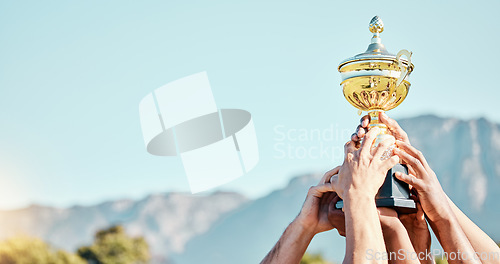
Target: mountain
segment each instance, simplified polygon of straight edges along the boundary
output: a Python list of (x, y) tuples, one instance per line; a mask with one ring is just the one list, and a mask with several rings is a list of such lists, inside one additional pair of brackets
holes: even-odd
[(197, 195), (174, 193), (151, 195), (139, 201), (123, 200), (102, 203), (94, 206), (76, 206), (64, 209), (34, 205), (24, 209), (0, 212), (0, 238), (6, 238), (18, 234), (25, 234), (40, 237), (57, 247), (73, 251), (78, 247), (92, 242), (93, 236), (96, 231), (114, 224), (122, 224), (130, 235), (142, 235), (146, 237), (156, 262), (167, 262), (171, 253), (183, 251), (186, 242), (198, 235), (207, 231), (213, 223), (221, 219), (229, 212), (247, 203), (248, 199), (238, 193), (226, 192), (217, 192), (210, 195)]
[[(196, 237), (189, 241), (183, 254), (174, 256), (175, 263), (259, 263), (273, 246), (288, 225), (299, 212), (309, 187), (317, 184), (322, 175), (318, 174), (297, 176), (283, 189), (275, 191), (267, 196), (246, 205), (220, 221), (206, 233)], [(341, 260), (344, 255), (344, 239), (335, 231), (321, 234), (315, 237), (309, 249), (314, 252), (322, 252), (328, 259)]]
[(472, 220), (491, 235), (496, 241), (500, 241), (500, 225), (496, 224), (500, 218), (500, 205), (498, 197), (500, 193), (500, 125), (490, 122), (483, 118), (475, 119), (466, 121), (452, 118), (445, 119), (430, 115), (398, 121), (408, 133), (412, 144), (422, 151), (431, 167), (436, 173), (446, 193)]
[[(131, 235), (144, 235), (151, 247), (157, 263), (189, 264), (193, 263), (242, 264), (259, 262), (272, 247), (287, 226), (299, 212), (309, 187), (317, 183), (322, 173), (312, 173), (299, 176), (291, 180), (287, 186), (256, 200), (249, 200), (238, 193), (222, 192), (206, 195), (196, 195), (177, 193), (151, 195), (139, 201), (125, 200), (107, 202), (93, 206), (78, 206), (62, 209), (35, 205), (24, 209), (0, 212), (0, 239), (20, 232), (40, 237), (56, 246), (71, 250), (81, 245), (90, 243), (95, 231), (113, 224), (121, 223)], [(398, 121), (409, 135), (413, 145), (423, 152), (450, 197), (465, 213), (494, 239), (500, 242), (500, 205), (496, 196), (500, 193), (500, 126), (483, 119), (463, 120), (427, 115)], [(308, 250), (312, 252), (320, 252), (329, 259), (339, 262), (343, 259), (345, 240), (334, 231), (320, 234), (314, 238)]]
[[(500, 226), (497, 221), (500, 217), (500, 204), (497, 197), (500, 192), (500, 126), (483, 119), (467, 120), (447, 119), (429, 115), (398, 121), (409, 135), (413, 145), (423, 152), (430, 165), (439, 177), (444, 189), (453, 201), (476, 223), (496, 241), (500, 240)], [(194, 238), (187, 243), (186, 250), (182, 255), (174, 256), (178, 263), (211, 263), (228, 264), (237, 262), (241, 264), (258, 263), (272, 247), (286, 227), (299, 211), (309, 186), (316, 184), (321, 175), (306, 175), (292, 180), (289, 185), (249, 204), (220, 221), (206, 233)], [(321, 252), (329, 259), (341, 262), (344, 256), (345, 240), (334, 231), (321, 234), (314, 238), (308, 250), (312, 252)]]

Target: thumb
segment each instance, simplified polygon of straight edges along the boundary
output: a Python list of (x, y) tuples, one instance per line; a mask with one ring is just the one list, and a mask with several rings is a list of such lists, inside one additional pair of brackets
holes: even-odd
[(331, 187), (333, 190), (334, 191), (338, 193), (336, 190), (338, 190), (339, 178), (338, 174), (334, 175), (334, 176), (330, 178)]

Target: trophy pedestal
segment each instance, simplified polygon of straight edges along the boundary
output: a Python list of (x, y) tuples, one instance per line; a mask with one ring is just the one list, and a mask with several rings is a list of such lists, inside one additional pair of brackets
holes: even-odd
[[(388, 171), (385, 180), (378, 193), (376, 197), (376, 203), (377, 207), (390, 207), (395, 209), (399, 213), (411, 213), (416, 212), (416, 205), (414, 200), (410, 199), (409, 185), (399, 180), (394, 177), (394, 173), (398, 171), (406, 174), (408, 173), (407, 166), (400, 164), (398, 164)], [(343, 201), (338, 201), (335, 207), (339, 209), (343, 207)]]

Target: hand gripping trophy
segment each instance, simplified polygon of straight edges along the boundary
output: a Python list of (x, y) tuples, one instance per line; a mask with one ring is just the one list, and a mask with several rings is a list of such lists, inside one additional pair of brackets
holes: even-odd
[[(370, 117), (369, 128), (379, 127), (380, 131), (375, 142), (376, 145), (387, 137), (392, 137), (388, 133), (386, 126), (378, 120), (380, 112), (391, 110), (403, 102), (407, 95), (411, 84), (408, 78), (414, 67), (411, 61), (411, 53), (406, 50), (401, 50), (395, 55), (388, 52), (381, 41), (380, 34), (384, 29), (383, 21), (376, 15), (369, 24), (369, 28), (373, 35), (371, 43), (365, 52), (347, 59), (340, 63), (338, 69), (341, 75), (343, 93), (348, 102), (358, 109), (360, 113), (366, 110)], [(396, 179), (393, 174), (397, 171), (408, 173), (406, 166), (399, 164), (388, 171), (385, 181), (376, 197), (376, 204), (380, 207), (393, 207), (400, 212), (409, 212), (415, 210), (415, 202), (409, 198), (409, 189), (408, 185)], [(342, 200), (337, 205), (338, 209), (343, 206)]]

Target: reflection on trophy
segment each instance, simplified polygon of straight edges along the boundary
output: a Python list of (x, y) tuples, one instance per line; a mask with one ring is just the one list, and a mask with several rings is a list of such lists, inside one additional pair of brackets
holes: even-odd
[[(384, 29), (383, 21), (376, 15), (369, 24), (369, 28), (373, 35), (371, 43), (365, 52), (347, 59), (340, 63), (338, 69), (341, 74), (343, 93), (348, 102), (358, 109), (360, 113), (367, 110), (370, 117), (369, 128), (379, 127), (381, 132), (377, 137), (375, 144), (379, 143), (387, 137), (392, 137), (388, 133), (386, 126), (378, 120), (380, 112), (387, 111), (394, 108), (403, 102), (407, 95), (410, 87), (409, 76), (413, 69), (411, 62), (411, 53), (406, 50), (401, 50), (395, 55), (388, 52), (381, 41), (380, 34)], [(409, 199), (409, 189), (408, 185), (396, 179), (393, 175), (397, 170), (408, 174), (406, 166), (399, 164), (388, 171), (385, 181), (376, 197), (377, 206), (395, 207), (399, 212), (411, 211), (416, 208), (413, 200)], [(342, 200), (336, 206), (342, 208)]]

